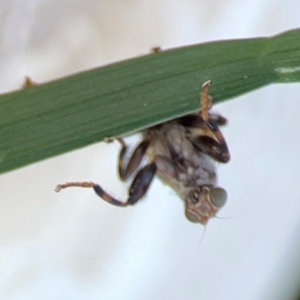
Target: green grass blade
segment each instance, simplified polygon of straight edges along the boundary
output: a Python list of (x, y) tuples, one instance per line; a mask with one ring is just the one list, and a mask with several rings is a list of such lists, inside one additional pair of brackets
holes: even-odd
[(153, 54), (103, 67), (23, 90), (0, 96), (0, 173), (20, 167), (100, 141), (105, 137), (120, 136), (178, 116), (184, 115), (199, 109), (199, 93), (201, 84), (209, 78), (213, 82), (210, 91), (215, 103), (234, 97), (271, 83), (300, 81), (300, 30), (295, 30), (270, 38), (263, 38), (215, 42), (176, 49)]

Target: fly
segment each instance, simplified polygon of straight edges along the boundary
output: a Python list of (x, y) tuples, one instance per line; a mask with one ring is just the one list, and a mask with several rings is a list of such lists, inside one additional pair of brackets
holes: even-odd
[[(212, 105), (212, 97), (207, 94), (211, 81), (206, 81), (202, 86), (200, 97), (201, 107), (200, 111), (151, 127), (142, 131), (143, 140), (136, 148), (126, 165), (124, 159), (128, 150), (128, 146), (122, 138), (117, 139), (121, 145), (118, 168), (119, 176), (122, 181), (127, 181), (136, 170), (137, 172), (129, 188), (127, 201), (123, 202), (111, 196), (98, 184), (91, 182), (71, 182), (57, 185), (56, 191), (70, 187), (84, 187), (93, 188), (97, 195), (107, 202), (116, 206), (125, 207), (136, 204), (147, 192), (155, 175), (172, 188), (183, 201), (185, 205), (185, 215), (189, 221), (206, 225), (209, 219), (216, 216), (217, 212), (224, 206), (227, 199), (226, 190), (217, 186), (216, 162), (227, 163), (230, 158), (228, 147), (219, 127), (226, 124), (227, 120), (221, 116), (210, 112)], [(146, 155), (148, 163), (144, 167), (140, 168), (142, 160)]]

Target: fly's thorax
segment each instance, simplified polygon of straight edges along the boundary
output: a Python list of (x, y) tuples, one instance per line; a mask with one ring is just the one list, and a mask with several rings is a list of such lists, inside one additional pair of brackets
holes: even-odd
[(165, 183), (175, 190), (181, 199), (185, 199), (191, 188), (204, 185), (212, 186), (216, 185), (217, 181), (215, 162), (207, 155), (195, 148), (189, 137), (189, 130), (179, 124), (170, 122), (157, 127), (152, 128), (145, 131), (144, 136), (150, 140), (150, 144), (147, 151), (147, 156), (150, 162), (151, 161), (155, 160), (157, 168), (157, 176)]
[(225, 205), (227, 198), (227, 193), (223, 188), (211, 186), (198, 186), (190, 191), (187, 196), (185, 200), (185, 212), (186, 216), (190, 221), (195, 223), (199, 223), (203, 225), (207, 224), (208, 220), (216, 215), (217, 212)]

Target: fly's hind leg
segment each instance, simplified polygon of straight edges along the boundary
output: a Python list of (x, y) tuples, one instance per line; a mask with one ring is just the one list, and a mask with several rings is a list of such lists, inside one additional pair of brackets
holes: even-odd
[(133, 181), (130, 187), (129, 192), (128, 204), (132, 205), (134, 204), (145, 195), (148, 190), (156, 172), (156, 164), (157, 163), (153, 162), (144, 167), (138, 172)]
[(121, 180), (125, 181), (132, 175), (134, 171), (136, 171), (140, 164), (144, 156), (149, 145), (149, 141), (145, 140), (140, 143), (136, 148), (129, 160), (126, 166), (124, 160), (126, 154), (128, 150), (128, 147), (125, 142), (122, 138), (118, 138), (117, 140), (119, 141), (122, 146), (119, 156), (118, 170)]
[(97, 184), (93, 184), (94, 191), (104, 200), (114, 205), (118, 206), (125, 207), (129, 205), (133, 205), (139, 201), (146, 193), (149, 188), (152, 181), (156, 172), (156, 165), (154, 162), (147, 165), (140, 170), (136, 175), (129, 189), (128, 198), (126, 202), (122, 202), (114, 198), (107, 193)]
[[(128, 198), (126, 202), (121, 201), (116, 199), (103, 190), (101, 186), (95, 183), (91, 182), (72, 182), (56, 185), (55, 191), (59, 192), (60, 190), (65, 188), (72, 187), (93, 188), (97, 195), (101, 197), (105, 201), (113, 205), (124, 207), (135, 204), (138, 200), (142, 198), (147, 191), (152, 181), (156, 171), (156, 165), (154, 162), (147, 165), (138, 171), (130, 187), (129, 192)], [(121, 179), (125, 181), (138, 168), (145, 153), (148, 147), (149, 143), (147, 140), (143, 141), (139, 144), (130, 158), (126, 166), (124, 162), (124, 158), (128, 149), (126, 144), (123, 139), (119, 138), (118, 139), (122, 146), (119, 157), (119, 174)]]
[(101, 186), (95, 183), (91, 182), (71, 182), (64, 184), (56, 185), (55, 191), (59, 192), (62, 188), (63, 189), (70, 187), (74, 187), (93, 188), (97, 195), (101, 197), (105, 201), (113, 205), (121, 207), (125, 207), (129, 205), (133, 205), (144, 196), (148, 189), (153, 179), (156, 172), (156, 165), (154, 161), (144, 167), (138, 172), (133, 181), (129, 189), (128, 198), (126, 202), (121, 201), (116, 199), (103, 190)]
[[(134, 152), (131, 157), (130, 157), (128, 162), (125, 166), (124, 159), (128, 150), (128, 146), (122, 138), (116, 138), (116, 140), (120, 143), (122, 147), (119, 155), (118, 166), (118, 170), (119, 176), (122, 181), (126, 181), (134, 172), (139, 166), (148, 147), (149, 143), (148, 141), (142, 141), (136, 148)], [(106, 138), (105, 137), (104, 142), (109, 143), (113, 142), (115, 138)]]

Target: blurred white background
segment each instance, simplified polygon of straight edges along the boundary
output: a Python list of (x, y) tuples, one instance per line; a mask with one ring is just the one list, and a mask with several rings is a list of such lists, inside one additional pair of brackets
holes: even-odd
[[(100, 183), (116, 197), (126, 200), (127, 187), (118, 180), (116, 170), (118, 143), (108, 144), (101, 143), (0, 176), (0, 299), (88, 299), (124, 300), (129, 299), (191, 299), (217, 300), (230, 299), (290, 299), (299, 279), (300, 179), (299, 137), (300, 117), (300, 84), (287, 84), (267, 87), (214, 108), (229, 119), (229, 125), (223, 131), (230, 147), (232, 159), (230, 163), (219, 167), (219, 184), (228, 190), (229, 201), (219, 215), (227, 219), (213, 219), (208, 225), (204, 240), (198, 246), (203, 230), (202, 226), (188, 222), (185, 218), (182, 204), (173, 191), (156, 179), (146, 198), (133, 208), (121, 209), (109, 205), (96, 196), (92, 190), (69, 189), (57, 195), (53, 190), (56, 184), (72, 180), (93, 180)], [(150, 1), (118, 0), (87, 1), (73, 0), (0, 0), (0, 93), (20, 88), (25, 74), (40, 83), (113, 62), (147, 53), (152, 46), (160, 46), (164, 49), (213, 40), (273, 35), (300, 26), (300, 0), (256, 0), (248, 1), (226, 0), (154, 0)]]

